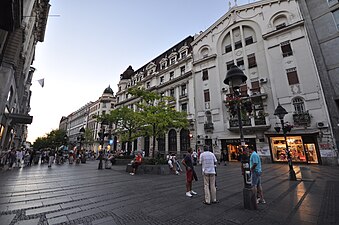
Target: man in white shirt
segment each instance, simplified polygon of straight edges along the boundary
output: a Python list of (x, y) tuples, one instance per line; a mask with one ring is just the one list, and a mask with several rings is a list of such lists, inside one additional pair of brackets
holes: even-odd
[(216, 157), (215, 156), (212, 152), (211, 153), (207, 147), (202, 154), (200, 156), (200, 164), (202, 164), (202, 174), (204, 179), (204, 183), (205, 201), (202, 203), (209, 205), (212, 203), (217, 203), (216, 195), (215, 178), (216, 172), (215, 168), (217, 161)]

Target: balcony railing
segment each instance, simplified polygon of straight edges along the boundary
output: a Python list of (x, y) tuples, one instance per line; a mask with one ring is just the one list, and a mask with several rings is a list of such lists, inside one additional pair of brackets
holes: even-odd
[[(233, 119), (231, 119), (229, 120), (230, 126), (231, 128), (235, 127), (239, 127), (239, 123), (237, 118)], [(245, 126), (251, 126), (251, 122), (250, 118), (244, 118), (246, 119), (242, 119), (242, 125)]]
[(311, 121), (311, 117), (308, 111), (304, 112), (296, 112), (293, 114), (293, 118), (294, 124), (298, 126), (305, 125), (309, 125)]

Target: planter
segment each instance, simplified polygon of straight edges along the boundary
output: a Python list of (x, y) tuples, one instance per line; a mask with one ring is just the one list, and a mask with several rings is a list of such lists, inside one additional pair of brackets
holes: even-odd
[[(166, 175), (171, 174), (171, 172), (168, 165), (147, 165), (143, 164), (139, 166), (136, 173), (139, 174), (151, 174), (162, 175)], [(129, 162), (126, 167), (126, 172), (132, 172), (132, 166)]]

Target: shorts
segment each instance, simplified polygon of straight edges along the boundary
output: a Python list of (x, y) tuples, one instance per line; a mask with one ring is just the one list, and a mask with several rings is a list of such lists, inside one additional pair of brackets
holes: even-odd
[(192, 169), (190, 170), (186, 170), (186, 179), (187, 183), (191, 183), (193, 180), (193, 170)]
[(261, 172), (255, 171), (253, 173), (252, 171), (251, 177), (252, 175), (251, 179), (253, 188), (254, 187), (260, 187), (261, 185)]

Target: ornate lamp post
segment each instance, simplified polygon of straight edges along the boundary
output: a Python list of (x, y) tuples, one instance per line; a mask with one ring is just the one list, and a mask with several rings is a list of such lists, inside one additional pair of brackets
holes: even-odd
[[(244, 204), (244, 209), (257, 209), (256, 193), (254, 193), (251, 184), (251, 180), (249, 164), (248, 157), (242, 157), (242, 168), (244, 180), (243, 196)], [(225, 78), (224, 83), (232, 87), (234, 97), (240, 99), (241, 96), (240, 91), (240, 85), (244, 83), (247, 79), (247, 77), (242, 70), (237, 67), (238, 66), (233, 65), (228, 71)], [(243, 131), (243, 125), (241, 115), (241, 102), (237, 101), (235, 105), (238, 119), (238, 123), (240, 135), (241, 147), (244, 153), (245, 150), (245, 143)]]
[[(287, 141), (286, 133), (290, 131), (291, 130), (291, 126), (286, 126), (284, 120), (284, 116), (289, 113), (279, 104), (275, 110), (274, 115), (278, 116), (278, 117), (280, 120), (282, 131), (283, 131), (284, 139), (286, 146), (286, 151), (289, 168), (289, 180), (297, 181), (296, 176), (292, 163), (291, 155)], [(275, 127), (275, 129), (279, 134), (280, 130), (280, 127)]]

